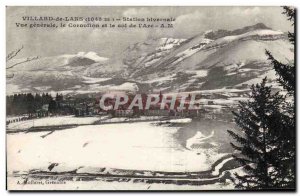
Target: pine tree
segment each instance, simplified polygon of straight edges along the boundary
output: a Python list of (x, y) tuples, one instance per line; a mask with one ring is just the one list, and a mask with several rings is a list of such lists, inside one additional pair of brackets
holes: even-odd
[[(295, 86), (296, 82), (295, 77), (295, 67), (294, 62), (291, 62), (286, 64), (282, 63), (275, 59), (269, 51), (266, 51), (266, 54), (273, 65), (275, 70), (278, 77), (278, 81), (289, 94), (289, 95), (294, 96), (295, 92)], [(295, 9), (285, 6), (282, 8), (284, 9), (283, 14), (287, 14), (288, 20), (292, 22), (292, 27), (293, 25), (295, 29), (294, 23), (294, 19), (296, 14)], [(295, 33), (289, 32), (288, 33), (289, 40), (294, 46), (296, 37)]]
[[(235, 139), (236, 143), (232, 143), (233, 147), (240, 152), (240, 156), (234, 157), (244, 165), (247, 174), (243, 176), (236, 174), (237, 181), (237, 187), (248, 189), (267, 189), (271, 188), (286, 189), (295, 189), (295, 107), (294, 103), (295, 89), (295, 66), (293, 61), (285, 64), (275, 59), (269, 51), (266, 51), (268, 58), (273, 65), (277, 76), (278, 83), (283, 87), (285, 95), (280, 95), (279, 92), (271, 94), (271, 87), (266, 86), (266, 77), (260, 85), (252, 86), (252, 93), (248, 102), (240, 102), (238, 113), (234, 111), (235, 121), (243, 134), (238, 134), (232, 131), (228, 131), (231, 136)], [(294, 23), (295, 10), (288, 7), (283, 7), (288, 19)], [(288, 33), (290, 43), (295, 44), (295, 33)]]
[[(295, 32), (295, 27), (294, 23), (296, 15), (296, 10), (293, 8), (287, 6), (283, 6), (284, 11), (282, 13), (286, 15), (287, 15), (288, 19), (288, 20), (292, 22), (292, 26), (294, 26), (294, 32)], [(288, 32), (288, 36), (291, 43), (294, 44), (295, 42), (295, 34), (296, 33)]]
[(49, 112), (54, 113), (56, 113), (57, 109), (57, 104), (55, 100), (51, 100), (49, 103), (49, 107), (48, 108)]
[(240, 135), (232, 131), (228, 130), (228, 133), (234, 138), (236, 142), (231, 144), (233, 148), (240, 152), (241, 156), (234, 156), (243, 165), (248, 174), (243, 176), (236, 174), (237, 181), (237, 188), (256, 189), (263, 189), (276, 188), (276, 181), (274, 180), (275, 174), (273, 170), (274, 165), (272, 158), (277, 152), (276, 146), (277, 142), (277, 138), (275, 137), (277, 129), (281, 122), (273, 122), (271, 117), (280, 114), (281, 103), (284, 98), (277, 93), (271, 93), (271, 86), (266, 86), (267, 78), (264, 78), (261, 84), (257, 84), (256, 86), (252, 85), (251, 89), (252, 91), (250, 100), (244, 102), (240, 102), (238, 112), (233, 112), (235, 121), (241, 132)]
[[(295, 150), (296, 146), (295, 141), (295, 106), (294, 102), (296, 86), (296, 75), (295, 77), (296, 70), (294, 62), (283, 63), (274, 58), (270, 52), (266, 51), (268, 58), (271, 62), (278, 77), (277, 80), (286, 92), (286, 97), (285, 95), (282, 108), (279, 118), (274, 120), (280, 121), (284, 127), (277, 135), (280, 141), (278, 144), (278, 154), (276, 158), (278, 163), (276, 167), (277, 173), (278, 186), (285, 188), (295, 188), (295, 172), (296, 174), (295, 165)], [(294, 27), (294, 21), (296, 14), (295, 9), (285, 6), (282, 8), (284, 9), (283, 14), (287, 15), (289, 21), (291, 21)], [(291, 44), (295, 44), (296, 37), (295, 33), (288, 32), (289, 42), (290, 40)]]

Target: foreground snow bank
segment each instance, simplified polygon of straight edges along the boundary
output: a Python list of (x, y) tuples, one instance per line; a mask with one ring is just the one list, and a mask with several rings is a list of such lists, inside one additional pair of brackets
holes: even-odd
[(174, 119), (162, 121), (159, 122), (161, 123), (189, 123), (193, 120), (190, 118), (182, 118), (178, 119)]
[(64, 116), (58, 116), (56, 117), (50, 117), (35, 119), (11, 123), (7, 126), (7, 131), (19, 129), (23, 130), (24, 129), (28, 129), (32, 127), (43, 126), (48, 126), (67, 125), (74, 125), (72, 124), (78, 125), (87, 124), (91, 124), (97, 121), (98, 120), (100, 120), (100, 117), (84, 117)]
[(8, 172), (19, 171), (27, 171), (31, 169), (38, 169), (48, 171), (48, 166), (52, 163), (59, 163), (52, 171), (69, 171), (83, 167), (106, 168), (115, 168), (133, 170), (172, 171), (176, 172), (197, 171), (205, 171), (211, 169), (211, 164), (220, 158), (216, 149), (215, 156), (208, 156), (205, 152), (197, 153), (188, 149), (183, 146), (174, 138), (174, 134), (178, 131), (179, 127), (169, 127), (152, 125), (151, 122), (138, 122), (134, 123), (127, 123), (79, 126), (79, 127), (57, 131), (41, 132), (19, 133), (7, 135), (8, 155), (7, 159)]

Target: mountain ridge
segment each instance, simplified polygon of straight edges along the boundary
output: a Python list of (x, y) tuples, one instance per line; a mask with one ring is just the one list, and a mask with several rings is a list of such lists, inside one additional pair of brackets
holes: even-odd
[(273, 30), (261, 23), (234, 30), (224, 30), (208, 31), (196, 35), (190, 38), (170, 38), (166, 37), (151, 39), (130, 45), (120, 54), (113, 59), (98, 56), (95, 52), (83, 52), (73, 55), (62, 55), (54, 57), (46, 57), (20, 65), (8, 70), (8, 74), (12, 73), (15, 77), (7, 79), (7, 88), (13, 92), (39, 92), (47, 90), (56, 92), (73, 93), (77, 94), (109, 91), (110, 89), (124, 91), (144, 92), (153, 91), (166, 91), (164, 92), (216, 89), (238, 86), (266, 75), (270, 76), (270, 82), (274, 82), (274, 74), (265, 54), (265, 49), (269, 50), (280, 59), (285, 61), (294, 59), (292, 47), (287, 40), (286, 34), (282, 32)]

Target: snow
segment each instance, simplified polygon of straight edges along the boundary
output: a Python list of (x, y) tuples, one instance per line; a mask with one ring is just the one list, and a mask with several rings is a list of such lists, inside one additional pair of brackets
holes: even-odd
[(227, 73), (226, 76), (236, 75), (238, 73), (236, 72), (230, 72), (232, 73)]
[(191, 77), (195, 78), (199, 78), (206, 77), (208, 73), (208, 70), (204, 69), (200, 70), (196, 70), (190, 71), (185, 71), (186, 73), (195, 74), (195, 75)]
[(224, 88), (217, 89), (207, 90), (193, 91), (189, 92), (192, 94), (193, 93), (201, 93), (199, 94), (204, 93), (220, 93), (224, 92), (225, 94), (225, 92), (230, 93), (242, 92), (246, 92), (250, 90), (240, 89), (228, 89), (224, 87)]
[(106, 61), (109, 59), (107, 58), (98, 56), (96, 52), (91, 52), (92, 51), (88, 52), (84, 53), (86, 52), (80, 52), (75, 56), (82, 57), (88, 58), (97, 62)]
[(80, 85), (76, 85), (70, 88), (71, 89), (79, 89), (83, 86)]
[(132, 82), (126, 82), (119, 85), (112, 85), (114, 84), (108, 85), (101, 85), (96, 83), (94, 84), (91, 82), (89, 85), (82, 88), (71, 91), (72, 92), (78, 94), (94, 93), (105, 92), (111, 92), (126, 91), (130, 91), (135, 92), (139, 90), (139, 88), (137, 84)]
[(52, 86), (42, 86), (38, 87), (33, 87), (36, 89), (40, 91), (46, 91), (52, 88), (50, 87)]
[(223, 107), (220, 105), (203, 105), (204, 108), (208, 108), (221, 110)]
[(101, 121), (101, 122), (106, 123), (124, 122), (139, 121), (146, 121), (155, 120), (159, 120), (163, 118), (162, 116), (140, 116), (142, 117), (133, 118), (119, 117), (109, 118), (102, 120)]
[(259, 70), (259, 69), (245, 68), (241, 69), (239, 69), (239, 72), (246, 72)]
[(190, 149), (191, 151), (192, 149), (192, 145), (195, 144), (200, 144), (204, 142), (205, 140), (209, 140), (208, 139), (213, 137), (214, 135), (214, 130), (212, 130), (211, 134), (207, 136), (204, 135), (199, 131), (191, 138), (186, 141), (186, 148)]
[(7, 116), (6, 118), (7, 122), (9, 120), (14, 120), (24, 117), (28, 117), (28, 115), (23, 114), (25, 115), (13, 116)]
[(116, 122), (124, 122), (130, 119), (126, 118), (127, 117), (117, 117), (115, 118), (111, 118), (103, 120), (102, 122), (111, 122), (109, 123)]
[(169, 121), (172, 123), (188, 123), (192, 121), (193, 120), (189, 118), (186, 118), (182, 119), (173, 119)]
[(143, 83), (148, 83), (161, 82), (173, 80), (173, 77), (177, 74), (173, 74), (166, 76), (162, 77), (158, 77), (154, 79), (146, 81)]
[(189, 118), (184, 118), (182, 119), (173, 119), (165, 121), (159, 121), (163, 123), (165, 122), (176, 123), (189, 123), (193, 120)]
[(245, 101), (249, 100), (249, 97), (232, 97), (228, 99), (232, 100), (236, 102), (241, 101)]
[(276, 77), (276, 73), (275, 70), (272, 69), (263, 74), (258, 77), (252, 79), (242, 83), (240, 84), (246, 84), (250, 85), (254, 84), (258, 84), (262, 82), (263, 78), (268, 77), (266, 78), (270, 80), (274, 80), (278, 77)]
[[(8, 172), (17, 171), (27, 171), (31, 169), (39, 169), (46, 170), (50, 163), (60, 163), (53, 171), (58, 171), (62, 170), (69, 171), (80, 167), (80, 166), (100, 168), (101, 167), (140, 170), (165, 171), (175, 171), (179, 172), (194, 171), (205, 171), (210, 169), (212, 163), (222, 156), (215, 151), (213, 156), (207, 157), (205, 152), (198, 154), (187, 149), (178, 143), (172, 135), (180, 128), (153, 125), (149, 122), (140, 122), (136, 123), (125, 123), (113, 124), (80, 126), (75, 128), (56, 131), (43, 138), (47, 132), (38, 132), (7, 134), (8, 155), (7, 159)], [(212, 151), (206, 153), (212, 154)]]
[(235, 40), (240, 40), (240, 39), (252, 36), (270, 36), (268, 35), (274, 36), (279, 35), (283, 35), (283, 32), (271, 30), (266, 29), (264, 30), (258, 30), (252, 31), (239, 35), (229, 36), (223, 37), (218, 39), (213, 42), (212, 41), (212, 46), (227, 44), (230, 42), (237, 41)]
[(139, 88), (138, 87), (136, 83), (130, 82), (125, 82), (125, 83), (118, 85), (105, 85), (103, 86), (99, 84), (90, 84), (88, 87), (88, 89), (83, 89), (75, 91), (78, 93), (86, 93), (99, 92), (103, 92), (120, 91), (138, 91)]
[(139, 88), (138, 87), (136, 83), (128, 82), (126, 82), (118, 86), (113, 86), (109, 89), (112, 90), (123, 90), (134, 91), (138, 91)]
[[(229, 89), (224, 87), (224, 88), (215, 89), (207, 90), (188, 91), (184, 92), (184, 91), (179, 93), (177, 92), (168, 93), (164, 93), (164, 95), (169, 96), (175, 96), (186, 95), (188, 96), (189, 94), (194, 95), (192, 94), (199, 95), (200, 94), (204, 95), (208, 95), (214, 93), (230, 94), (228, 95), (231, 96), (238, 96), (234, 94), (237, 93), (241, 93), (248, 92), (251, 90), (249, 89), (237, 89), (233, 88)], [(199, 99), (202, 100), (202, 99), (203, 98)]]
[(184, 41), (187, 39), (182, 39), (166, 38), (161, 38), (160, 41), (160, 46), (155, 49), (158, 50), (169, 50), (173, 48), (174, 46), (179, 45)]
[(213, 101), (214, 104), (219, 105), (231, 105), (235, 103), (235, 102), (234, 100), (226, 99), (210, 99), (200, 98), (199, 101), (199, 103), (204, 104), (208, 104), (208, 101)]
[(8, 133), (10, 130), (22, 129), (20, 130), (28, 129), (34, 126), (34, 127), (41, 126), (47, 126), (66, 125), (70, 125), (77, 124), (75, 125), (84, 124), (90, 124), (98, 120), (100, 120), (100, 117), (84, 117), (64, 116), (59, 116), (57, 117), (50, 117), (35, 119), (11, 123), (7, 126), (8, 130), (7, 129)]
[(233, 160), (235, 158), (231, 157), (227, 159), (225, 159), (219, 164), (215, 167), (212, 173), (212, 175), (218, 176), (220, 174), (220, 170), (224, 165), (226, 163), (230, 160)]
[(155, 58), (157, 59), (152, 59), (152, 60), (147, 62), (146, 64), (145, 62), (145, 67), (148, 67), (160, 60), (160, 58)]
[(284, 33), (280, 31), (276, 31), (268, 29), (264, 29), (262, 30), (257, 30), (245, 33), (243, 36), (258, 35), (262, 36), (267, 35), (281, 35)]
[(233, 100), (223, 99), (213, 99), (213, 101), (215, 104), (224, 105), (231, 105), (235, 103)]
[[(206, 46), (206, 44), (210, 43), (213, 40), (205, 39), (203, 38), (200, 43), (197, 44), (192, 47), (185, 50), (177, 54), (176, 53), (176, 57), (180, 57), (175, 61), (171, 63), (173, 64), (176, 64), (193, 55), (199, 51)], [(198, 46), (198, 47), (194, 49), (193, 47), (196, 47), (194, 46)], [(201, 44), (200, 46), (198, 45)]]
[(92, 84), (105, 81), (112, 79), (110, 78), (99, 78), (87, 77), (83, 76), (83, 79), (86, 80), (82, 82), (89, 84)]

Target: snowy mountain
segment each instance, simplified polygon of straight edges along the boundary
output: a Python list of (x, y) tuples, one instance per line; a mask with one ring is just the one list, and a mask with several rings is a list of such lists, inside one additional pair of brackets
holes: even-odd
[(122, 56), (123, 56), (123, 63), (128, 66), (128, 68), (134, 73), (136, 69), (137, 70), (144, 67), (148, 67), (160, 60), (163, 57), (169, 53), (175, 48), (180, 46), (186, 40), (184, 39), (162, 38), (158, 39), (151, 39), (146, 41), (142, 43), (137, 43), (130, 46), (125, 50)]
[(255, 25), (231, 31), (225, 30), (207, 31), (187, 39), (167, 38), (150, 39), (143, 42), (130, 45), (123, 52), (112, 59), (98, 56), (95, 52), (81, 52), (77, 54), (40, 58), (36, 60), (19, 65), (7, 70), (7, 93), (28, 92), (57, 91), (76, 94), (109, 91), (133, 91), (146, 92), (150, 90), (167, 92), (208, 90), (246, 87), (242, 84), (250, 84), (259, 82), (264, 76), (268, 76), (270, 83), (274, 83), (275, 74), (265, 55), (265, 49), (270, 51), (283, 62), (294, 60), (293, 46), (288, 42), (286, 33), (273, 30), (261, 23)]
[(292, 47), (287, 40), (287, 35), (281, 32), (272, 30), (266, 27), (262, 24), (258, 24), (253, 26), (233, 31), (217, 30), (219, 31), (209, 31), (191, 38), (181, 43), (178, 47), (174, 48), (165, 55), (150, 66), (142, 66), (132, 73), (131, 77), (139, 81), (151, 84), (152, 88), (161, 89), (168, 91), (187, 91), (213, 89), (217, 89), (226, 87), (230, 88), (244, 84), (250, 84), (256, 81), (255, 78), (261, 78), (268, 74), (271, 82), (274, 77), (274, 73), (271, 66), (267, 61), (265, 50), (269, 50), (278, 58), (284, 62), (293, 60), (293, 54)]
[[(74, 93), (78, 90), (82, 91), (82, 93), (89, 93), (91, 89), (97, 90), (95, 83), (109, 80), (111, 75), (115, 76), (119, 74), (118, 70), (109, 65), (109, 59), (107, 58), (98, 56), (95, 52), (79, 52), (78, 54), (54, 56), (52, 57), (45, 57), (32, 61), (24, 63), (7, 70), (7, 93), (30, 92), (61, 91), (67, 93)], [(6, 66), (9, 67), (23, 59), (19, 59), (11, 62)], [(132, 91), (132, 88), (128, 89)]]

